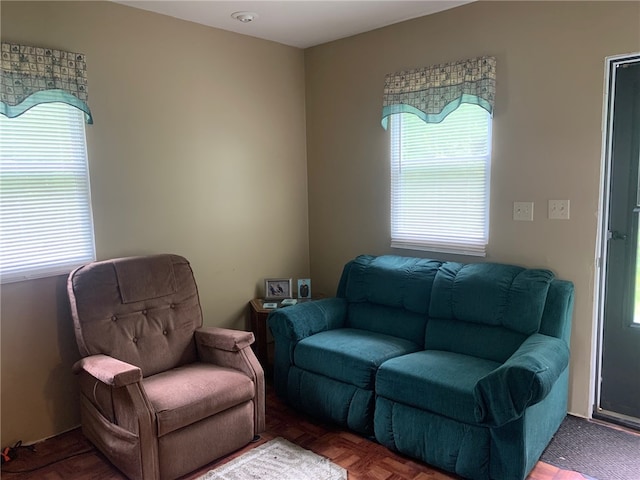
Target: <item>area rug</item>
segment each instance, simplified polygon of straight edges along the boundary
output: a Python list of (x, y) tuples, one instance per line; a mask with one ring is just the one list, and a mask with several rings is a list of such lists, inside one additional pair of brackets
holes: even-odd
[(576, 471), (589, 477), (599, 480), (640, 480), (640, 435), (635, 435), (631, 433), (574, 416), (568, 415), (544, 452), (540, 460), (563, 469)]
[(239, 457), (207, 473), (197, 480), (347, 480), (347, 471), (329, 460), (310, 451), (302, 448), (280, 437), (279, 437), (245, 453)]

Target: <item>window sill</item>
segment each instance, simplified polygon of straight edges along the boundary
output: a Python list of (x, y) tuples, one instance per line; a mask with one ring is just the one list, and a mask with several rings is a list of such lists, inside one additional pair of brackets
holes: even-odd
[(485, 246), (467, 245), (437, 245), (422, 243), (415, 243), (403, 241), (391, 241), (391, 247), (393, 248), (413, 250), (434, 252), (437, 253), (444, 253), (478, 257), (486, 257), (486, 253)]

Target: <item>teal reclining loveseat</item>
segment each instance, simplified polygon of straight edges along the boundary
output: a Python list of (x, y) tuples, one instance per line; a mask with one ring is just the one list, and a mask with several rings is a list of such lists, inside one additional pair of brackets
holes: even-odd
[(465, 264), (396, 256), (359, 256), (346, 265), (335, 297), (276, 310), (267, 319), (275, 340), (274, 384), (277, 394), (297, 409), (371, 437), (391, 449), (469, 479), (522, 480), (527, 476), (567, 413), (569, 340), (573, 300), (573, 283), (556, 279), (551, 271), (490, 263)]

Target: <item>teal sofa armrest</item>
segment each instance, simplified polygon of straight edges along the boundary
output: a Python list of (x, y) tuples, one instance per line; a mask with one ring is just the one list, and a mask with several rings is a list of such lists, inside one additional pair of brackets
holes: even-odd
[(475, 410), (475, 418), (477, 422), (494, 427), (501, 426), (520, 417), (528, 406), (538, 403), (546, 397), (561, 374), (567, 368), (569, 360), (569, 350), (567, 344), (561, 339), (537, 333), (527, 338), (513, 355), (502, 365), (478, 381), (474, 388)]
[(293, 355), (295, 347), (300, 340), (319, 332), (341, 327), (345, 325), (347, 312), (347, 301), (343, 298), (331, 298), (310, 302), (300, 303), (296, 305), (279, 309), (271, 312), (267, 320), (275, 341), (273, 380), (276, 393), (283, 399), (287, 399), (289, 372), (293, 364)]
[(271, 312), (268, 318), (268, 324), (274, 337), (282, 337), (295, 342), (319, 332), (344, 326), (347, 308), (347, 301), (343, 298), (329, 298), (317, 301), (301, 303), (291, 307), (281, 308)]

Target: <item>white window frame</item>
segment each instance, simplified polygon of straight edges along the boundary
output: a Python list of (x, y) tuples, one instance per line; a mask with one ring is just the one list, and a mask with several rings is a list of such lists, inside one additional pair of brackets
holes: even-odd
[[(422, 134), (407, 138), (410, 133), (403, 132), (403, 121), (419, 118), (409, 113), (395, 114), (390, 117), (391, 148), (391, 247), (398, 248), (485, 257), (489, 236), (490, 176), (491, 164), (491, 114), (478, 105), (463, 104), (459, 109), (451, 113), (439, 124), (423, 123), (424, 127), (419, 127)], [(426, 153), (421, 159), (424, 138), (438, 138), (438, 128), (446, 122), (459, 122), (462, 117), (455, 115), (470, 112), (470, 108), (477, 109), (478, 118), (486, 119), (486, 143), (482, 152), (469, 150), (460, 154), (441, 156)], [(466, 165), (470, 174), (467, 185), (457, 177), (442, 175), (447, 162), (464, 170)], [(432, 172), (429, 177), (422, 176), (419, 182), (407, 183), (411, 169)], [(433, 183), (433, 179), (437, 179), (438, 190), (434, 191), (428, 183)], [(464, 141), (465, 135), (463, 131), (460, 138)]]
[(64, 103), (46, 103), (35, 106), (18, 117), (10, 118), (0, 115), (0, 283), (18, 282), (30, 279), (66, 274), (75, 268), (96, 259), (85, 129), (85, 120), (83, 111)]

